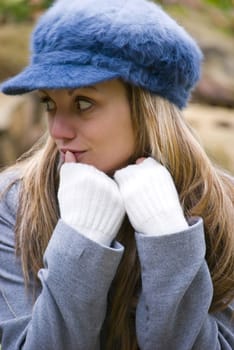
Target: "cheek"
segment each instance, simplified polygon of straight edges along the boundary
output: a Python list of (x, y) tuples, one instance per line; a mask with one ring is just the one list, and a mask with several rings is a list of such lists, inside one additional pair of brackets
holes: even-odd
[(47, 115), (46, 118), (46, 122), (47, 128), (50, 134), (51, 134), (52, 124), (51, 117), (50, 119)]
[(117, 167), (123, 166), (127, 163), (129, 158), (133, 155), (135, 147), (135, 140), (131, 122), (129, 119), (125, 120), (116, 121), (106, 125), (100, 130), (99, 139), (99, 150), (101, 151), (100, 155), (102, 155), (105, 161), (113, 167), (119, 168)]
[(113, 123), (112, 134), (111, 136), (113, 140), (113, 144), (122, 152), (122, 154), (132, 155), (133, 152), (135, 147), (135, 138), (131, 120), (130, 113), (125, 113), (127, 114), (122, 114), (122, 117), (117, 116), (115, 119), (115, 123)]
[(132, 128), (130, 125), (123, 125), (119, 128), (118, 129), (117, 127), (112, 136), (113, 144), (113, 150), (114, 148), (120, 152), (120, 155), (127, 156), (131, 156), (134, 151), (135, 145), (135, 140)]

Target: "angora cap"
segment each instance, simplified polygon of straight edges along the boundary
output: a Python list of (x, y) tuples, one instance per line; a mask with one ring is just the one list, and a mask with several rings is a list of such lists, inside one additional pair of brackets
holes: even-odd
[(125, 81), (148, 90), (169, 100), (180, 108), (184, 107), (189, 99), (190, 93), (199, 78), (202, 55), (200, 49), (188, 33), (171, 18), (157, 5), (152, 2), (144, 0), (58, 0), (39, 20), (33, 33), (31, 47), (32, 55), (30, 64), (24, 71), (2, 84), (1, 89), (5, 94), (13, 95), (20, 94), (39, 89), (77, 88), (93, 85), (100, 82), (116, 78), (121, 78)]

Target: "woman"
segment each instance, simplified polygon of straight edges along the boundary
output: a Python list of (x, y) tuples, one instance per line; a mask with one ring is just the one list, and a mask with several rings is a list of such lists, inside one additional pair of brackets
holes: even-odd
[(20, 94), (35, 90), (46, 109), (49, 133), (15, 165), (1, 175), (0, 240), (0, 329), (2, 349), (106, 349), (181, 350), (234, 349), (233, 301), (234, 295), (234, 275), (233, 212), (234, 198), (233, 181), (229, 176), (213, 166), (187, 126), (180, 111), (187, 103), (191, 90), (198, 79), (202, 54), (193, 39), (155, 4), (144, 0), (114, 1), (100, 1), (98, 5), (93, 1), (71, 1), (59, 0), (40, 19), (33, 35), (31, 63), (23, 72), (3, 84), (2, 91), (8, 94)]

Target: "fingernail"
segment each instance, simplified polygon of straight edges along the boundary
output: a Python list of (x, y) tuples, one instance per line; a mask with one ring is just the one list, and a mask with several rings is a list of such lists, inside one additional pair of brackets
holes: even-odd
[(76, 159), (73, 153), (69, 151), (67, 151), (65, 155), (65, 163), (77, 162), (76, 161)]

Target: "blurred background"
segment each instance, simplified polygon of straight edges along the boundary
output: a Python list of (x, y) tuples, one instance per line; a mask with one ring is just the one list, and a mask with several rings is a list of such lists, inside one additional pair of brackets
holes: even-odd
[[(184, 112), (185, 117), (189, 124), (193, 127), (198, 138), (204, 147), (207, 153), (214, 162), (234, 175), (234, 0), (163, 0), (154, 2), (161, 4), (198, 42), (204, 54), (202, 78), (194, 92), (192, 100)], [(0, 82), (22, 70), (27, 64), (29, 57), (29, 40), (32, 29), (38, 18), (53, 1), (49, 0), (0, 0)], [(6, 96), (0, 93), (0, 167), (11, 164), (41, 136), (45, 129), (45, 119), (41, 110), (32, 94), (14, 97)]]

